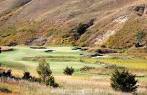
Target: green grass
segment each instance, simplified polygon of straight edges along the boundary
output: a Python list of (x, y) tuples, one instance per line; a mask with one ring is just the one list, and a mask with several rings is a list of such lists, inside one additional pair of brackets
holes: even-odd
[(145, 59), (134, 57), (136, 58), (124, 58), (113, 57), (109, 58), (100, 58), (99, 61), (101, 62), (113, 64), (125, 67), (131, 69), (136, 69), (147, 70), (147, 60)]
[(38, 59), (43, 58), (45, 58), (50, 65), (52, 70), (54, 74), (62, 74), (64, 69), (66, 66), (70, 66), (74, 68), (75, 68), (75, 74), (79, 75), (81, 74), (80, 69), (81, 68), (85, 66), (95, 67), (100, 68), (98, 67), (102, 67), (102, 65), (96, 63), (102, 62), (108, 64), (114, 64), (120, 66), (126, 67), (132, 69), (136, 69), (147, 70), (147, 60), (142, 58), (125, 56), (126, 55), (120, 56), (114, 56), (103, 58), (84, 58), (79, 55), (82, 53), (87, 53), (85, 52), (76, 50), (72, 50), (72, 47), (48, 47), (49, 49), (54, 50), (56, 51), (52, 52), (43, 52), (46, 50), (42, 49), (32, 49), (28, 47), (22, 46), (18, 46), (13, 48), (16, 50), (8, 52), (4, 52), (1, 54), (0, 55), (0, 63), (7, 67), (21, 70), (26, 71), (35, 72), (38, 65)]
[(91, 74), (87, 72), (85, 73), (80, 71), (80, 69), (86, 66), (98, 68), (104, 68), (103, 64), (98, 64), (100, 63), (104, 63), (109, 65), (113, 64), (118, 66), (127, 67), (127, 68), (137, 70), (135, 69), (142, 70), (147, 70), (147, 60), (142, 58), (129, 56), (125, 55), (120, 55), (122, 56), (116, 55), (118, 56), (110, 55), (109, 57), (99, 58), (85, 58), (80, 56), (80, 54), (87, 53), (83, 51), (73, 50), (72, 51), (72, 47), (48, 47), (48, 49), (55, 50), (54, 52), (45, 52), (45, 49), (32, 49), (28, 47), (22, 46), (18, 46), (13, 48), (16, 50), (8, 52), (4, 52), (0, 54), (0, 63), (4, 66), (6, 67), (24, 71), (29, 71), (33, 74), (36, 75), (36, 67), (38, 66), (38, 62), (40, 58), (45, 58), (50, 65), (50, 66), (52, 70), (55, 75), (63, 75), (63, 72), (64, 70), (67, 66), (72, 67), (76, 70), (75, 71), (74, 75), (89, 75)]
[(86, 64), (85, 62), (81, 62), (80, 58), (80, 54), (84, 52), (76, 50), (72, 50), (72, 47), (47, 47), (50, 49), (56, 50), (53, 52), (49, 52), (51, 53), (43, 52), (46, 50), (42, 49), (38, 50), (27, 47), (17, 46), (19, 47), (14, 47), (15, 51), (5, 52), (4, 51), (1, 55), (0, 53), (0, 63), (5, 66), (9, 68), (17, 69), (25, 71), (29, 71), (33, 73), (36, 73), (36, 68), (38, 65), (38, 59), (41, 58), (45, 58), (50, 65), (51, 68), (54, 74), (58, 74), (62, 75), (63, 73), (63, 71), (67, 66), (72, 67), (76, 70), (75, 75), (79, 75), (81, 74), (80, 69), (81, 68), (85, 66), (96, 67), (100, 67), (100, 65), (98, 64)]
[(93, 58), (81, 58), (81, 61), (87, 63), (91, 63), (95, 64), (100, 63), (105, 63), (107, 65), (115, 65), (128, 68), (128, 69), (132, 69), (145, 70), (147, 71), (147, 59), (139, 57), (137, 57), (126, 55), (110, 55), (107, 57)]

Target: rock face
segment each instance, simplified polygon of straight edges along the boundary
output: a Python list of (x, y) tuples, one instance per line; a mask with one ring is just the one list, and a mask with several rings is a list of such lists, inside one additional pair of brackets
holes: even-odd
[[(123, 29), (131, 32), (129, 35), (134, 35), (132, 32), (137, 31), (134, 29), (133, 31), (129, 30), (132, 26), (127, 24), (127, 29), (124, 29), (126, 23), (136, 21), (141, 25), (138, 27), (146, 26), (143, 21), (147, 16), (147, 0), (0, 0), (0, 45), (9, 45), (14, 42), (17, 44), (33, 45), (38, 45), (61, 44), (77, 44), (83, 46), (97, 46), (106, 45), (110, 38), (118, 34)], [(78, 32), (72, 30), (77, 28), (80, 24), (85, 26), (80, 28), (80, 33), (76, 33)], [(128, 34), (119, 36), (127, 36), (123, 38), (128, 40), (126, 42), (133, 39), (127, 37)], [(132, 46), (135, 40), (134, 39), (128, 47)], [(119, 40), (118, 38), (114, 40)], [(128, 46), (123, 46), (126, 47)]]

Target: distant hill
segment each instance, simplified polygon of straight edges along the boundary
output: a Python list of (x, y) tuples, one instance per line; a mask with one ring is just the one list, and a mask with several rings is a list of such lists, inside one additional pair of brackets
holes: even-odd
[(147, 29), (146, 31), (147, 25), (147, 0), (0, 0), (0, 45), (15, 45), (19, 44), (32, 45), (69, 45), (69, 44), (85, 46), (93, 46), (93, 47), (97, 46), (115, 48), (128, 48), (133, 46), (136, 42), (135, 36), (138, 31), (143, 31), (145, 35), (142, 42), (144, 46), (147, 45)]

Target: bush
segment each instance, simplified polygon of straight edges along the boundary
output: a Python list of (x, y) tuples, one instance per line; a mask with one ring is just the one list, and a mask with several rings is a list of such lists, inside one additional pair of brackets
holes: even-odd
[(33, 77), (32, 76), (31, 77), (30, 72), (25, 72), (22, 78), (22, 79), (29, 80)]
[(6, 70), (8, 71), (4, 71), (0, 72), (0, 77), (10, 77), (11, 78), (12, 77), (12, 73), (11, 72), (13, 71), (9, 70)]
[(138, 48), (143, 46), (139, 44), (141, 43), (137, 43), (136, 42), (135, 47)]
[(64, 74), (68, 75), (72, 75), (74, 73), (74, 69), (71, 67), (72, 68), (66, 67), (64, 70)]
[(8, 77), (12, 77), (12, 70), (7, 70), (6, 75)]
[(41, 83), (41, 78), (32, 77), (30, 80), (32, 82), (36, 82)]
[(77, 28), (76, 32), (80, 34), (78, 35), (81, 35), (85, 32), (88, 27), (88, 26), (89, 25), (85, 24), (80, 23)]
[(137, 84), (137, 80), (135, 78), (136, 76), (128, 72), (129, 71), (125, 69), (121, 70), (123, 69), (120, 70), (116, 69), (112, 75), (111, 80), (111, 85), (114, 90), (118, 90), (124, 92), (135, 92), (138, 86), (135, 84)]
[(137, 32), (136, 37), (136, 42), (135, 46), (138, 47), (142, 47), (142, 44), (141, 46), (144, 36), (145, 36), (144, 32), (140, 31), (141, 32)]
[(77, 33), (75, 36), (80, 36), (84, 34), (87, 30), (88, 28), (94, 24), (95, 19), (92, 19), (86, 23), (79, 23), (78, 26), (73, 29), (74, 32)]
[(4, 87), (2, 87), (4, 88), (0, 87), (0, 92), (7, 93), (12, 93), (12, 91)]
[(46, 85), (48, 85), (54, 87), (59, 87), (59, 86), (55, 81), (54, 77), (52, 76), (50, 76), (46, 81)]

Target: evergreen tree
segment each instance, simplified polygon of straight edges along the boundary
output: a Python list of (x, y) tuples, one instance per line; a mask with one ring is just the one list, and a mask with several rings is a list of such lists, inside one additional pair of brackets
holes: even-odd
[(137, 85), (137, 80), (135, 78), (136, 76), (128, 72), (129, 71), (125, 69), (121, 70), (116, 69), (112, 75), (111, 80), (111, 85), (113, 89), (125, 92), (135, 92), (138, 86)]

